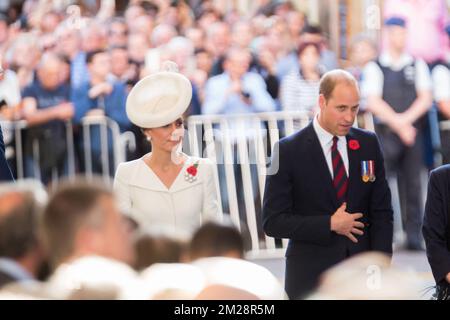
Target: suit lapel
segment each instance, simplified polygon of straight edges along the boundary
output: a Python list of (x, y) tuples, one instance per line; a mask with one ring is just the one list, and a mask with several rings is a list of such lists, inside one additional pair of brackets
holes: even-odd
[(314, 168), (312, 172), (316, 177), (318, 181), (322, 181), (329, 199), (331, 200), (334, 206), (337, 206), (337, 199), (336, 192), (333, 186), (333, 180), (328, 166), (326, 161), (325, 156), (318, 137), (311, 122), (307, 129), (308, 131), (307, 142), (309, 146), (311, 161)]
[(349, 203), (353, 194), (354, 194), (358, 187), (357, 188), (358, 181), (361, 177), (360, 168), (360, 163), (358, 155), (358, 150), (353, 150), (349, 148), (349, 140), (357, 140), (354, 135), (351, 129), (349, 133), (346, 137), (347, 141), (347, 150), (349, 162), (349, 183), (347, 193), (347, 202)]

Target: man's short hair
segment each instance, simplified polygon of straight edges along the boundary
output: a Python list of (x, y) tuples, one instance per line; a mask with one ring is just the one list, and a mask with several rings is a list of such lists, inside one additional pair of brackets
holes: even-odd
[(88, 52), (86, 54), (86, 63), (88, 64), (92, 63), (92, 62), (94, 58), (97, 54), (106, 53), (106, 51), (104, 50), (96, 50)]
[(207, 222), (203, 225), (194, 233), (189, 246), (189, 255), (191, 260), (207, 257), (224, 256), (231, 252), (237, 252), (241, 258), (244, 256), (244, 241), (242, 235), (235, 226), (230, 223)]
[(0, 185), (0, 256), (14, 259), (18, 259), (24, 256), (39, 245), (39, 227), (38, 229), (39, 216), (43, 207), (45, 199), (39, 199), (39, 192), (41, 192), (46, 196), (43, 186), (37, 183), (25, 182), (19, 183), (5, 183)]
[(307, 33), (312, 34), (322, 35), (322, 30), (320, 26), (316, 25), (310, 25), (308, 24), (302, 29), (301, 34)]
[(107, 25), (109, 29), (108, 31), (110, 32), (111, 26), (114, 24), (121, 24), (126, 27), (126, 32), (124, 33), (128, 34), (128, 26), (124, 17), (119, 16), (115, 16), (115, 17), (110, 18), (107, 24)]
[(56, 62), (59, 63), (63, 62), (63, 56), (55, 53), (53, 52), (45, 52), (41, 57), (37, 66), (37, 69), (45, 69), (47, 65), (48, 65), (52, 62)]
[(349, 85), (353, 85), (358, 89), (358, 84), (356, 78), (348, 72), (344, 70), (340, 69), (335, 69), (324, 74), (320, 80), (319, 89), (319, 94), (322, 94), (327, 101), (331, 96), (335, 87), (340, 83), (345, 83)]
[(314, 42), (301, 42), (298, 47), (297, 50), (297, 55), (300, 56), (306, 48), (310, 47), (311, 46), (315, 48), (317, 52), (317, 53), (320, 57), (321, 50), (318, 44)]
[(359, 34), (358, 34), (353, 37), (352, 38), (350, 42), (350, 48), (353, 49), (353, 47), (357, 44), (362, 43), (366, 43), (373, 48), (374, 51), (378, 52), (378, 47), (374, 40), (369, 36), (367, 34), (361, 33)]
[(101, 196), (113, 197), (112, 190), (104, 185), (100, 180), (96, 180), (88, 181), (80, 178), (75, 181), (70, 181), (60, 184), (57, 191), (49, 197), (50, 199), (43, 213), (42, 224), (44, 242), (49, 254), (52, 265), (55, 266), (71, 255), (75, 249), (74, 242), (76, 235), (80, 228), (85, 227), (100, 227), (103, 221), (103, 215), (96, 209)]
[(252, 55), (251, 57), (251, 52), (249, 49), (245, 48), (241, 48), (236, 46), (232, 46), (226, 51), (224, 56), (224, 60), (227, 61), (231, 60), (233, 57), (237, 56), (241, 57), (243, 55), (247, 55), (250, 60), (248, 61), (250, 62)]
[(37, 225), (37, 207), (31, 192), (22, 193), (16, 192), (11, 192), (0, 197), (8, 197), (20, 199), (20, 202), (15, 206), (0, 215), (0, 256), (14, 259), (18, 259), (25, 256), (29, 252), (38, 244)]
[(185, 244), (179, 239), (167, 235), (161, 235), (143, 234), (135, 241), (135, 249), (137, 256), (135, 265), (135, 269), (142, 270), (156, 263), (176, 263), (181, 261), (185, 248)]

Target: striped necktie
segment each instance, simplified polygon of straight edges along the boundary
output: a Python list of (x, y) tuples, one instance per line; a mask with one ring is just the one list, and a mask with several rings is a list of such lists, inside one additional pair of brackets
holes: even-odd
[(333, 183), (336, 193), (339, 206), (345, 201), (347, 193), (348, 185), (348, 179), (343, 161), (337, 147), (338, 137), (334, 136), (333, 139), (333, 144), (331, 150), (332, 154), (333, 174)]

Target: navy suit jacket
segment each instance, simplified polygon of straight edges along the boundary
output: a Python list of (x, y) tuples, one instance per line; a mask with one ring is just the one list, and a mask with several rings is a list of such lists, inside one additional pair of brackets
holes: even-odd
[[(286, 238), (290, 239), (286, 254), (286, 267), (285, 282), (286, 292), (292, 300), (306, 294), (316, 286), (320, 274), (328, 268), (350, 256), (365, 251), (379, 251), (392, 255), (393, 215), (390, 191), (386, 180), (382, 153), (376, 134), (364, 130), (352, 128), (347, 137), (347, 141), (356, 139), (361, 147), (357, 150), (348, 149), (349, 167), (349, 183), (347, 195), (347, 212), (354, 213), (358, 212), (364, 214), (360, 221), (366, 224), (363, 236), (357, 236), (358, 243), (354, 243), (346, 237), (330, 231), (331, 216), (338, 208), (338, 203), (330, 172), (318, 138), (311, 122), (307, 127), (296, 133), (279, 141), (276, 145), (272, 159), (272, 169), (278, 163), (278, 170), (274, 175), (267, 175), (263, 206), (263, 227), (267, 235), (277, 238)], [(376, 178), (374, 182), (363, 183), (361, 173), (361, 161), (374, 160)]]
[(1, 126), (0, 129), (0, 181), (4, 181), (5, 180), (9, 181), (13, 180), (13, 177), (5, 157), (5, 146), (1, 129)]
[(423, 233), (426, 245), (426, 249), (427, 255), (436, 283), (444, 281), (446, 276), (450, 271), (450, 237), (449, 230), (450, 192), (450, 165), (446, 165), (436, 169), (431, 172), (428, 187), (427, 199), (425, 207), (425, 211), (423, 227)]

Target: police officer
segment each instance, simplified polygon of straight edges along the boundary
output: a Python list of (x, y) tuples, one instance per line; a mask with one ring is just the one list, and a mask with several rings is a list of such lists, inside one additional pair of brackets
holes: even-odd
[(414, 58), (406, 52), (407, 36), (406, 21), (400, 17), (391, 17), (385, 21), (387, 44), (385, 49), (374, 62), (370, 62), (364, 70), (362, 88), (363, 94), (367, 99), (367, 108), (375, 115), (375, 128), (383, 148), (387, 173), (389, 177), (397, 176), (402, 213), (407, 239), (406, 248), (410, 250), (423, 250), (421, 232), (422, 212), (420, 171), (423, 166), (423, 132), (426, 121), (426, 114), (432, 104), (431, 81), (428, 65), (422, 60)]

